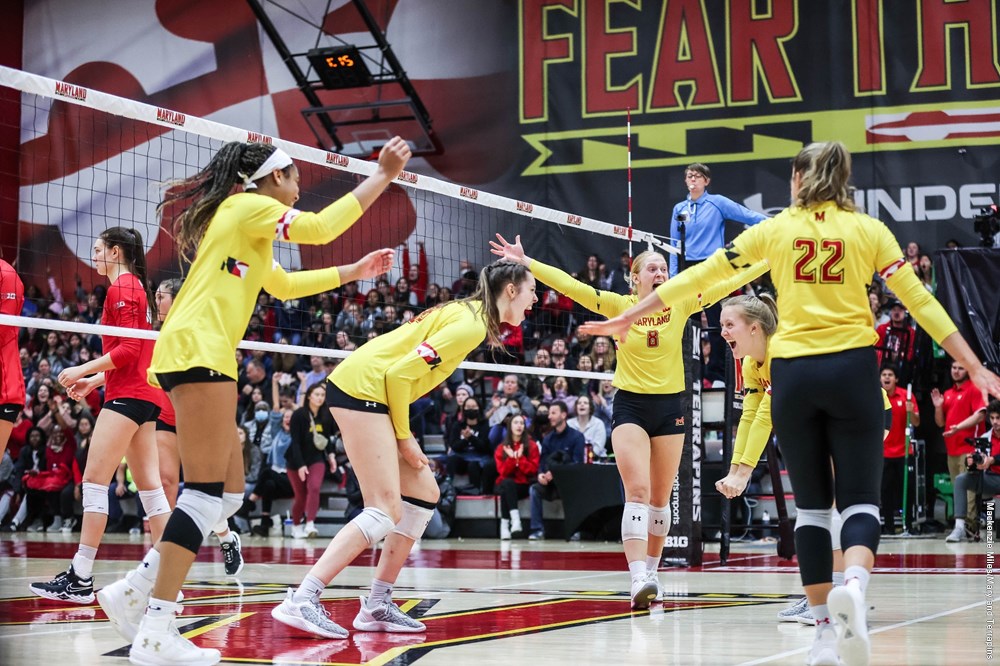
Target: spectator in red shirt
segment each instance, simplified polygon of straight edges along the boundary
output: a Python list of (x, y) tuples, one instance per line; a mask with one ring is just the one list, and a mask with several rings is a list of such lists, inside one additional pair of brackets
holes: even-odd
[[(884, 463), (882, 481), (882, 495), (881, 509), (883, 521), (883, 534), (895, 534), (895, 518), (901, 507), (901, 499), (905, 469), (905, 452), (907, 419), (913, 427), (919, 426), (920, 419), (916, 401), (912, 395), (907, 401), (907, 391), (897, 385), (897, 377), (895, 369), (889, 365), (881, 370), (881, 383), (890, 400), (892, 412), (892, 425), (884, 442)], [(906, 506), (912, 506), (913, 495), (912, 490)]]
[(966, 519), (959, 516), (971, 514), (975, 515), (978, 507), (971, 503), (966, 504), (970, 496), (974, 498), (976, 490), (984, 497), (992, 497), (1000, 492), (1000, 428), (1000, 401), (992, 400), (987, 409), (991, 430), (986, 436), (990, 438), (990, 454), (977, 464), (971, 456), (963, 456), (967, 469), (974, 467), (976, 471), (966, 471), (958, 475), (954, 483), (954, 501), (956, 520), (955, 528), (946, 538), (946, 542), (960, 542), (968, 539)]
[(502, 443), (496, 447), (494, 454), (498, 476), (495, 491), (500, 497), (501, 509), (500, 536), (501, 540), (508, 540), (515, 534), (524, 532), (518, 507), (518, 501), (528, 497), (530, 486), (538, 471), (540, 456), (539, 447), (526, 428), (526, 418), (522, 413), (510, 416), (506, 434)]
[[(981, 391), (970, 382), (967, 370), (958, 361), (952, 361), (951, 374), (954, 384), (942, 394), (936, 388), (931, 391), (931, 396), (935, 409), (935, 423), (944, 429), (943, 435), (948, 456), (948, 467), (953, 485), (958, 476), (965, 471), (965, 456), (972, 453), (973, 447), (964, 440), (978, 434), (978, 427), (985, 419), (985, 409)], [(969, 503), (967, 519), (971, 522), (975, 519), (975, 508)]]
[(417, 303), (422, 304), (424, 302), (429, 280), (428, 262), (425, 247), (423, 242), (418, 241), (418, 265), (411, 265), (410, 253), (405, 247), (402, 249), (403, 265), (403, 272), (409, 284), (409, 288), (412, 293), (416, 295)]

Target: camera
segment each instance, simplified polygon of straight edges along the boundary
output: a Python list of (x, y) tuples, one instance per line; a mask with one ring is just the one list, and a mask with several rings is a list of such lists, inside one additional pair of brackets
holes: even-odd
[(974, 472), (979, 471), (977, 466), (982, 464), (991, 454), (991, 443), (989, 437), (976, 437), (974, 438), (965, 438), (965, 441), (974, 447), (974, 450), (967, 459), (966, 468), (968, 472)]
[(982, 247), (994, 247), (996, 244), (996, 237), (1000, 230), (1000, 212), (995, 204), (981, 208), (979, 213), (973, 217), (973, 221), (974, 231), (980, 234)]

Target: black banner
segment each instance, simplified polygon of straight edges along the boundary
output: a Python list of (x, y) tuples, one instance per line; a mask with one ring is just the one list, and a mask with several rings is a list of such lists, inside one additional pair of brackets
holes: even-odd
[(935, 256), (937, 287), (936, 295), (978, 357), (994, 372), (1000, 372), (1000, 297), (997, 292), (1000, 281), (1000, 249), (974, 248), (940, 251)]

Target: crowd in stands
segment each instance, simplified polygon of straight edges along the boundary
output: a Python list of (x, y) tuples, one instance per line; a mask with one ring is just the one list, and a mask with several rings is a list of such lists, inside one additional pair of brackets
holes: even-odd
[[(422, 445), (427, 435), (439, 435), (447, 450), (435, 463), (443, 483), (466, 477), (460, 492), (502, 495), (507, 513), (514, 499), (524, 497), (548, 462), (519, 454), (516, 466), (507, 461), (526, 446), (543, 448), (553, 428), (550, 408), (554, 405), (569, 427), (581, 433), (594, 458), (610, 457), (610, 424), (615, 391), (609, 380), (583, 380), (563, 375), (567, 369), (611, 373), (615, 367), (615, 345), (607, 337), (592, 337), (576, 332), (577, 325), (595, 316), (539, 282), (537, 304), (521, 327), (503, 327), (504, 350), (478, 349), (468, 360), (545, 368), (544, 374), (499, 375), (461, 369), (411, 408), (412, 428)], [(7, 529), (73, 530), (78, 523), (73, 511), (94, 422), (101, 408), (101, 391), (94, 391), (81, 403), (69, 400), (55, 379), (61, 370), (101, 355), (100, 336), (52, 331), (44, 327), (21, 329), (18, 345), (29, 402), (17, 420), (0, 473), (0, 518)], [(246, 531), (263, 534), (278, 523), (270, 514), (274, 500), (295, 497), (295, 506), (312, 512), (319, 484), (290, 482), (303, 449), (302, 439), (310, 388), (322, 383), (338, 361), (330, 356), (238, 351), (240, 400), (234, 422), (245, 445), (247, 491), (245, 508), (238, 514), (232, 527)], [(292, 344), (348, 352), (407, 322), (427, 308), (470, 295), (477, 281), (477, 269), (464, 259), (451, 285), (429, 281), (428, 259), (421, 244), (415, 263), (404, 249), (402, 273), (394, 279), (384, 276), (365, 294), (354, 281), (311, 298), (281, 302), (262, 291), (244, 336), (248, 340)], [(912, 384), (918, 409), (932, 413), (931, 390), (949, 386), (949, 365), (940, 349), (914, 325), (904, 308), (875, 276), (869, 293), (882, 365), (894, 369), (897, 386)], [(79, 284), (68, 300), (50, 275), (45, 289), (26, 278), (25, 316), (99, 324), (106, 289), (100, 284), (88, 292)], [(623, 254), (618, 265), (608, 266), (596, 255), (590, 255), (574, 276), (598, 289), (628, 293), (628, 254)], [(328, 448), (307, 465), (321, 464), (324, 478), (343, 487), (351, 475), (334, 423), (330, 425)], [(945, 468), (940, 426), (925, 418), (916, 436), (929, 443), (928, 475)], [(914, 243), (907, 244), (905, 254), (930, 292), (936, 288), (932, 259)], [(120, 499), (130, 494), (126, 465), (110, 493)], [(705, 367), (707, 386), (721, 379), (720, 368)], [(111, 529), (137, 529), (135, 522), (113, 519)]]

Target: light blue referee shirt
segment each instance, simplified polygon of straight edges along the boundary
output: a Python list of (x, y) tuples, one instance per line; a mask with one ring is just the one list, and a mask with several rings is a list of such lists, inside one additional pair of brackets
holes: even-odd
[[(725, 246), (725, 221), (730, 220), (748, 225), (754, 225), (768, 217), (753, 211), (721, 195), (712, 194), (706, 191), (700, 198), (693, 202), (689, 196), (684, 200), (674, 206), (670, 221), (670, 236), (674, 247), (680, 248), (679, 214), (686, 214), (685, 247), (687, 261), (700, 261), (706, 259), (718, 249)], [(669, 270), (671, 277), (677, 274), (677, 255), (671, 254), (669, 258)]]

